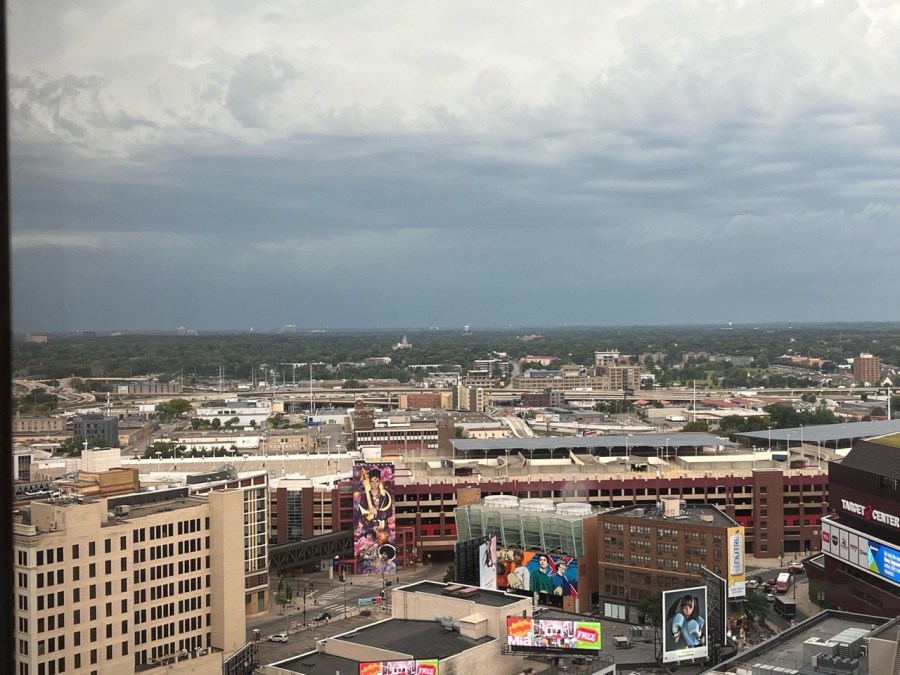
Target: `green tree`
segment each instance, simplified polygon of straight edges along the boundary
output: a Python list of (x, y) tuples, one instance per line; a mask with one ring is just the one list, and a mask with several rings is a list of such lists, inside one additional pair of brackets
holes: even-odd
[(761, 623), (766, 617), (769, 611), (769, 604), (765, 597), (762, 593), (757, 593), (749, 592), (746, 597), (743, 606), (744, 614), (749, 625), (755, 622)]
[(449, 565), (443, 578), (444, 583), (452, 583), (456, 582), (456, 570), (455, 563), (451, 562)]
[(351, 378), (344, 381), (342, 385), (342, 389), (358, 389), (363, 388), (360, 382), (353, 378)]
[(644, 591), (640, 595), (636, 606), (640, 614), (644, 617), (644, 621), (655, 628), (662, 626), (662, 592), (650, 592)]
[(82, 444), (74, 438), (67, 438), (60, 443), (58, 452), (63, 455), (70, 456), (80, 456), (83, 448)]
[(701, 421), (696, 421), (690, 422), (684, 425), (683, 430), (685, 432), (709, 432), (709, 427), (708, 422), (700, 420)]
[(276, 594), (275, 602), (281, 606), (283, 612), (290, 599), (289, 590), (290, 586), (285, 585), (284, 579), (280, 579)]
[(177, 398), (158, 404), (156, 408), (157, 412), (165, 419), (174, 419), (182, 417), (186, 413), (193, 409), (191, 402), (185, 399)]
[(143, 458), (156, 458), (157, 453), (159, 453), (161, 458), (170, 458), (174, 456), (174, 443), (162, 441), (156, 441), (146, 449), (143, 454)]

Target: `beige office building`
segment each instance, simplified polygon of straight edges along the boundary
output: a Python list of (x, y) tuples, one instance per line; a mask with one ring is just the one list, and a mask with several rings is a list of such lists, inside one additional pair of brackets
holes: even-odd
[(243, 541), (244, 492), (237, 490), (214, 492), (201, 497), (182, 489), (94, 499), (73, 497), (62, 500), (34, 502), (14, 522), (16, 675), (92, 674), (150, 672), (221, 673), (222, 658), (244, 646), (246, 634), (244, 603), (245, 561), (237, 542)]

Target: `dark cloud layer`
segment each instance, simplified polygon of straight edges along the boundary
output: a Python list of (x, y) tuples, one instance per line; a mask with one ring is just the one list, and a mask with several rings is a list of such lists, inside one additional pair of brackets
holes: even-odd
[[(778, 16), (759, 2), (709, 17), (688, 5), (635, 3), (620, 17), (604, 17), (586, 4), (583, 21), (548, 18), (544, 27), (515, 15), (521, 39), (507, 44), (483, 17), (478, 29), (426, 2), (400, 27), (378, 2), (327, 12), (301, 18), (289, 3), (248, 13), (239, 6), (210, 2), (220, 33), (190, 41), (186, 27), (175, 32), (173, 55), (145, 43), (100, 52), (89, 44), (105, 26), (131, 27), (135, 17), (117, 4), (104, 5), (87, 35), (63, 30), (69, 51), (33, 53), (23, 39), (11, 48), (13, 290), (15, 330), (204, 328), (438, 325), (636, 324), (893, 319), (893, 274), (900, 251), (900, 139), (897, 43), (900, 29), (852, 3), (791, 5)], [(28, 33), (29, 6), (18, 2), (12, 16)], [(607, 38), (595, 46), (582, 22)], [(432, 35), (431, 21), (440, 15), (444, 33)], [(583, 40), (583, 55), (569, 44)]]

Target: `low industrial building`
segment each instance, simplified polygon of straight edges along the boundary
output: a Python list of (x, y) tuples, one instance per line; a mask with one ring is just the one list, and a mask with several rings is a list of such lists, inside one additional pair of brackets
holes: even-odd
[(888, 621), (882, 617), (831, 610), (826, 610), (780, 633), (771, 639), (742, 652), (710, 669), (702, 671), (703, 675), (749, 674), (756, 675), (804, 675), (818, 673), (849, 675), (886, 675), (896, 672), (895, 665), (898, 654), (898, 639), (900, 635), (900, 618)]
[[(395, 589), (392, 594), (392, 618), (318, 641), (316, 650), (261, 668), (264, 675), (284, 675), (289, 672), (307, 675), (333, 675), (337, 673), (362, 673), (361, 664), (382, 661), (417, 661), (436, 662), (438, 673), (490, 673), (494, 675), (511, 675), (524, 672), (541, 672), (547, 668), (547, 661), (509, 653), (507, 646), (507, 616), (532, 617), (532, 599), (504, 593), (455, 584), (426, 581)], [(595, 659), (609, 669), (612, 659), (601, 655)]]

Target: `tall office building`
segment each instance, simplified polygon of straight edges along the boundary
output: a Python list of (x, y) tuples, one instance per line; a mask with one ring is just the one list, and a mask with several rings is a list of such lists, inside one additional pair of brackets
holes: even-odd
[(880, 381), (881, 365), (880, 358), (868, 353), (861, 353), (854, 359), (852, 369), (854, 380), (861, 382), (868, 382), (872, 384), (876, 384)]
[(170, 667), (187, 667), (186, 660), (193, 659), (192, 672), (221, 672), (221, 659), (244, 645), (246, 634), (244, 603), (244, 557), (234, 550), (232, 542), (243, 540), (244, 493), (239, 490), (213, 491), (207, 496), (193, 496), (186, 488), (95, 499), (77, 497), (31, 503), (14, 521), (16, 675), (56, 675), (60, 673), (106, 673), (163, 672)]

